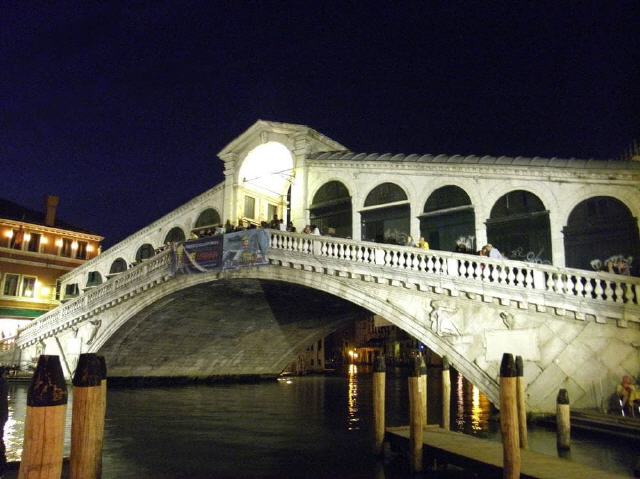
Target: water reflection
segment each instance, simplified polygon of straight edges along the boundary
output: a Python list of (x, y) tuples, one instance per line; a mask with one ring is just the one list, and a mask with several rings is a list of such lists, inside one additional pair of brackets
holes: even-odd
[(360, 419), (359, 415), (358, 396), (358, 367), (354, 364), (350, 364), (348, 370), (348, 383), (347, 406), (348, 430), (351, 431), (360, 429), (359, 425)]
[(456, 376), (456, 389), (451, 401), (456, 403), (456, 414), (454, 427), (457, 431), (475, 435), (486, 435), (490, 429), (489, 421), (491, 413), (491, 404), (486, 396), (475, 386), (463, 378), (462, 375), (453, 372)]

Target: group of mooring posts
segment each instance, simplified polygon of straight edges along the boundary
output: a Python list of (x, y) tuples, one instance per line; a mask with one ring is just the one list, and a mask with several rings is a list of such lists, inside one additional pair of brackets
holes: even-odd
[[(66, 408), (68, 396), (65, 380), (58, 355), (41, 355), (39, 359), (28, 392), (22, 456), (18, 475), (18, 479), (60, 479), (63, 465), (63, 452)], [(103, 440), (107, 385), (106, 364), (103, 357), (92, 354), (81, 354), (72, 381), (74, 387), (72, 412), (71, 445), (68, 478), (73, 479), (96, 479), (101, 477)]]
[[(503, 477), (511, 479), (520, 477), (520, 449), (528, 449), (528, 441), (526, 404), (523, 357), (504, 353), (500, 369), (500, 424), (503, 448)], [(427, 424), (427, 371), (423, 357), (416, 357), (409, 374), (409, 403), (410, 407), (409, 442), (409, 454), (412, 470), (419, 473), (423, 468), (423, 430)], [(375, 360), (373, 378), (373, 392), (374, 454), (379, 455), (383, 453), (383, 444), (385, 436), (385, 367), (384, 356), (378, 355)], [(557, 446), (559, 451), (570, 449), (570, 414), (568, 392), (564, 389), (560, 389), (557, 399)], [(442, 421), (440, 425), (441, 429), (450, 430), (450, 407), (451, 385), (448, 359), (444, 356), (442, 374)]]

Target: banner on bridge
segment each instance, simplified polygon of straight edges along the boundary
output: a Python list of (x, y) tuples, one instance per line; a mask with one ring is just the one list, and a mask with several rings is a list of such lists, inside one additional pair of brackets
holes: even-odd
[(227, 270), (268, 264), (267, 256), (269, 244), (269, 237), (265, 230), (252, 229), (223, 235), (217, 235), (184, 242), (175, 246), (173, 257), (173, 274), (191, 274), (205, 272)]

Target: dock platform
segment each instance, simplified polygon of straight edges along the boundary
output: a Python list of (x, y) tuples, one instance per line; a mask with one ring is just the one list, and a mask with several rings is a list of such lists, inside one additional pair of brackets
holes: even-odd
[[(447, 431), (435, 425), (426, 427), (423, 433), (424, 453), (430, 460), (435, 459), (467, 469), (477, 473), (478, 477), (489, 478), (493, 477), (502, 478), (503, 451), (501, 443), (473, 437), (462, 433)], [(528, 450), (521, 450), (521, 478), (542, 479), (560, 478), (565, 479), (602, 479), (627, 477), (594, 468), (556, 457)], [(387, 427), (385, 439), (391, 444), (392, 448), (408, 449), (409, 433), (409, 426)]]

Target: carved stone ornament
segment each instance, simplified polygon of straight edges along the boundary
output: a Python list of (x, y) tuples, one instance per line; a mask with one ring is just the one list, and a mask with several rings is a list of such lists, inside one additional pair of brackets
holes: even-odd
[(431, 322), (430, 329), (439, 336), (461, 336), (461, 331), (460, 330), (453, 320), (458, 311), (457, 307), (440, 300), (432, 300), (431, 304), (432, 310), (429, 316)]
[(512, 330), (515, 324), (515, 320), (514, 316), (510, 313), (505, 311), (499, 313), (500, 317), (502, 320), (507, 329)]
[(102, 323), (102, 320), (98, 319), (100, 320), (90, 321), (90, 323), (93, 327), (90, 337), (87, 342), (86, 345), (91, 345), (97, 336), (97, 335)]

